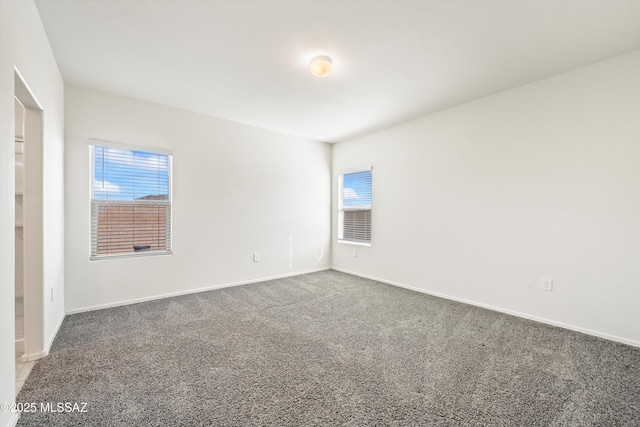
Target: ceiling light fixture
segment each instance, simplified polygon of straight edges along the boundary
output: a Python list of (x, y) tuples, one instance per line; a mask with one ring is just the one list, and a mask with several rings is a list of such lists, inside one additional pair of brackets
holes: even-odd
[(332, 70), (332, 61), (330, 57), (322, 55), (316, 56), (311, 59), (309, 69), (310, 73), (315, 76), (321, 78), (328, 76)]

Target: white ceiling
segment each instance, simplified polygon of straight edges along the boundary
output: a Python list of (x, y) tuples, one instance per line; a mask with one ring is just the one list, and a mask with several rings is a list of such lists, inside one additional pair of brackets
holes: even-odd
[[(292, 1), (207, 1), (203, 0), (127, 1), (36, 0), (37, 6), (65, 81), (321, 141), (335, 142), (607, 58), (640, 48), (640, 1)], [(320, 53), (332, 56), (335, 70), (327, 79), (317, 79), (306, 71), (310, 57)]]

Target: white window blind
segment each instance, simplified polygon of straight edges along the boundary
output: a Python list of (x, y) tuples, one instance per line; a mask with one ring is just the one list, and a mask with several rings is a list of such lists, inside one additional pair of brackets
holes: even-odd
[(91, 248), (91, 259), (96, 259), (113, 256), (121, 256), (171, 253), (171, 155), (100, 146), (92, 146), (92, 152)]
[(350, 242), (363, 243), (367, 244), (371, 242), (371, 221), (372, 199), (372, 169), (363, 171), (341, 174), (339, 178), (339, 206), (338, 237), (339, 241)]

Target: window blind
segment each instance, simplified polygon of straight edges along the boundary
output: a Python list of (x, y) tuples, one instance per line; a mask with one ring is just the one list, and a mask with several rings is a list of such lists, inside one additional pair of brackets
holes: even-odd
[(339, 184), (339, 212), (338, 239), (344, 241), (362, 243), (371, 243), (371, 237), (372, 186), (372, 170), (368, 170), (351, 173), (347, 173), (340, 175)]
[(94, 259), (116, 255), (120, 256), (171, 253), (171, 155), (100, 146), (92, 146), (92, 167), (91, 234), (91, 258)]

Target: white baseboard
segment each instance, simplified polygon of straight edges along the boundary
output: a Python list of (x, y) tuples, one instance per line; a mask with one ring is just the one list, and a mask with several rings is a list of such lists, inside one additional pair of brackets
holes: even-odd
[(453, 296), (423, 289), (388, 280), (362, 274), (338, 268), (332, 267), (333, 270), (372, 280), (391, 285), (434, 296), (467, 304), (495, 311), (538, 322), (571, 330), (593, 336), (617, 342), (636, 347), (640, 347), (640, 341), (633, 340), (589, 329), (548, 319), (499, 307), (494, 306)]
[(168, 293), (147, 297), (133, 299), (75, 309), (67, 311), (66, 314), (73, 314), (103, 309), (108, 308), (129, 305), (149, 301), (166, 298), (197, 293), (219, 289), (273, 280), (302, 275), (317, 272), (329, 270), (332, 269), (329, 267), (324, 267), (322, 268), (309, 270), (268, 277), (228, 283), (216, 285), (190, 290)]
[[(49, 338), (49, 339), (44, 350), (38, 352), (27, 354), (22, 354), (20, 358), (23, 363), (37, 360), (44, 357), (48, 355), (52, 344), (63, 322), (65, 316), (63, 315), (59, 320), (54, 332)], [(24, 353), (24, 339), (22, 339), (22, 351), (18, 352), (18, 340), (16, 340), (16, 354)]]
[(21, 357), (21, 361), (24, 363), (37, 360), (46, 356), (49, 354), (49, 350), (44, 350), (39, 352), (28, 354), (23, 354)]
[(17, 355), (21, 355), (25, 352), (24, 338), (16, 338), (15, 343), (15, 354)]
[(47, 343), (46, 344), (45, 350), (46, 354), (44, 355), (48, 354), (55, 339), (61, 327), (65, 317), (64, 313), (60, 318), (57, 325), (56, 326), (54, 331), (49, 338)]

